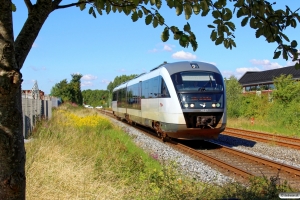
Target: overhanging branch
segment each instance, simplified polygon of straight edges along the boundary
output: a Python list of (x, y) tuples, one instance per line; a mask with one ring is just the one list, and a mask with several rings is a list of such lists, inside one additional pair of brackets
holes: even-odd
[(57, 5), (62, 1), (60, 0), (58, 4), (53, 8), (53, 10), (57, 9), (70, 8), (68, 7), (78, 6), (85, 3), (93, 3), (94, 1), (93, 0), (80, 2), (74, 3), (63, 5)]
[(24, 0), (25, 3), (29, 13), (30, 12), (31, 12), (33, 6), (31, 1), (29, 0)]

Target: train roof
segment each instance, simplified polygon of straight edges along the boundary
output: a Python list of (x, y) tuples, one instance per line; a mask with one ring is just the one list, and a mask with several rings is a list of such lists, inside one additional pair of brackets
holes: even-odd
[(168, 72), (171, 75), (178, 72), (184, 71), (197, 70), (206, 71), (210, 71), (215, 72), (221, 74), (217, 67), (215, 65), (208, 63), (196, 61), (183, 61), (179, 62), (169, 63), (165, 62), (156, 67), (152, 69), (147, 73), (143, 73), (137, 76), (132, 79), (125, 82), (117, 86), (114, 90), (118, 88), (119, 89), (125, 87), (128, 82), (138, 78), (147, 74), (153, 73), (155, 71), (161, 68), (165, 68)]

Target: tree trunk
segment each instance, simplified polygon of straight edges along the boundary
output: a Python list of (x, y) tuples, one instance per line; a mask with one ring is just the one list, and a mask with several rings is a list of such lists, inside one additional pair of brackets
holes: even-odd
[(26, 183), (25, 174), (25, 152), (23, 134), (21, 95), (21, 88), (22, 76), (16, 63), (15, 56), (12, 18), (11, 5), (11, 1), (7, 0), (1, 0), (0, 3), (0, 199), (25, 199), (25, 187)]

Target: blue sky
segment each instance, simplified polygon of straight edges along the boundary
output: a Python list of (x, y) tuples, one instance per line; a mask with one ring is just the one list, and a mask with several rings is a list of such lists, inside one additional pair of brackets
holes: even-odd
[[(71, 74), (78, 73), (83, 74), (81, 90), (92, 89), (106, 90), (109, 82), (114, 80), (116, 76), (144, 73), (164, 62), (175, 62), (185, 60), (194, 60), (214, 63), (226, 78), (232, 75), (239, 77), (247, 71), (258, 71), (279, 68), (291, 65), (291, 60), (287, 61), (281, 58), (273, 60), (273, 55), (276, 45), (265, 42), (263, 38), (256, 39), (254, 30), (250, 28), (240, 27), (240, 19), (234, 20), (237, 28), (235, 32), (237, 48), (231, 50), (225, 49), (223, 45), (215, 46), (210, 39), (211, 30), (206, 25), (212, 24), (213, 18), (194, 15), (188, 20), (197, 38), (199, 48), (194, 52), (191, 47), (185, 49), (179, 45), (178, 41), (174, 40), (171, 34), (168, 41), (163, 43), (160, 38), (161, 33), (165, 27), (159, 26), (155, 29), (151, 24), (147, 26), (143, 17), (136, 22), (132, 22), (131, 17), (121, 13), (114, 13), (98, 15), (96, 19), (88, 14), (88, 9), (81, 11), (76, 7), (57, 10), (50, 14), (32, 47), (21, 71), (24, 79), (21, 89), (31, 89), (36, 79), (39, 89), (49, 94), (54, 85), (64, 79), (71, 80)], [(16, 38), (26, 19), (28, 13), (24, 1), (14, 0), (17, 10), (13, 15), (14, 31)], [(175, 11), (168, 8), (164, 1), (160, 13), (164, 16), (166, 24), (183, 28), (186, 22), (184, 15), (176, 16)], [(300, 7), (299, 1), (291, 0), (277, 1), (275, 8), (284, 8), (287, 4), (293, 11)], [(286, 33), (291, 40), (296, 40), (300, 43), (299, 23), (297, 29), (289, 28)], [(78, 0), (63, 0), (61, 5), (72, 3)]]

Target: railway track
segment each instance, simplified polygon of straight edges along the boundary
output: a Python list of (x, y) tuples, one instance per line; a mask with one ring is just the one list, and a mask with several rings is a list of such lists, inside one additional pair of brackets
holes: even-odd
[[(298, 189), (300, 189), (300, 169), (295, 167), (283, 164), (234, 149), (226, 147), (221, 145), (206, 141), (199, 142), (191, 141), (167, 141), (167, 144), (180, 151), (184, 152), (201, 161), (209, 165), (218, 170), (222, 173), (243, 182), (249, 180), (249, 177), (254, 176), (259, 177), (263, 177), (271, 179), (277, 183), (284, 181), (288, 181), (291, 187)], [(154, 136), (156, 133), (149, 133), (149, 131), (139, 127), (138, 129), (153, 138), (160, 140), (158, 137)], [(112, 117), (114, 115), (110, 112), (103, 113), (104, 114)]]
[(300, 150), (300, 140), (299, 138), (295, 138), (277, 135), (265, 133), (263, 133), (255, 131), (244, 130), (242, 129), (228, 128), (226, 127), (225, 131), (221, 133), (224, 135), (226, 135), (244, 139), (261, 142), (277, 145), (291, 148), (295, 149)]

